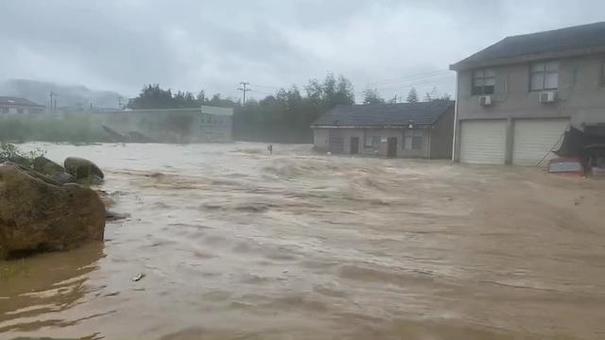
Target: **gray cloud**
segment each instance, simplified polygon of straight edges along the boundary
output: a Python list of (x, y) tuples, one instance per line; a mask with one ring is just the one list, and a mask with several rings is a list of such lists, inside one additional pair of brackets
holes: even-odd
[(516, 34), (604, 20), (605, 2), (599, 0), (572, 2), (537, 0), (530, 2), (515, 0), (487, 1), (405, 1), (317, 0), (295, 1), (262, 0), (252, 1), (204, 1), (94, 0), (82, 1), (58, 0), (2, 0), (0, 4), (0, 44), (4, 47), (0, 57), (0, 78), (28, 78), (86, 85), (94, 88), (114, 90), (133, 96), (144, 83), (159, 83), (166, 87), (197, 91), (201, 89), (238, 97), (237, 83), (242, 80), (250, 81), (256, 97), (275, 91), (274, 87), (305, 84), (309, 78), (322, 78), (328, 72), (341, 73), (352, 80), (359, 93), (367, 86), (379, 88), (385, 96), (405, 95), (412, 84), (422, 93), (436, 86), (442, 92), (453, 92), (453, 73), (444, 71), (452, 63), (508, 35)]

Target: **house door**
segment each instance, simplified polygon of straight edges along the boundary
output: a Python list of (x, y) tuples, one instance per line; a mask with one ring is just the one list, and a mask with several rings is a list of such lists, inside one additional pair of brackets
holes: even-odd
[(395, 158), (397, 155), (397, 138), (395, 137), (389, 137), (387, 140), (387, 157), (391, 158)]
[(350, 153), (353, 154), (358, 154), (359, 152), (359, 137), (351, 137)]

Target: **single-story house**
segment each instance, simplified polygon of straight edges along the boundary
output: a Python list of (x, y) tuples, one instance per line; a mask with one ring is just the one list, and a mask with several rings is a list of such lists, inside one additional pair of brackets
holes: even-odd
[(31, 114), (35, 114), (44, 112), (45, 106), (35, 103), (27, 99), (19, 97), (0, 96), (0, 115), (8, 115)]
[(530, 165), (547, 164), (547, 160), (555, 156), (551, 151), (558, 148), (566, 131), (572, 127), (591, 134), (605, 133), (605, 22), (591, 24), (529, 34), (508, 37), (449, 67), (457, 72), (457, 106), (454, 160), (471, 163)]
[(337, 106), (320, 117), (311, 125), (314, 135), (314, 149), (337, 154), (356, 154), (379, 155), (387, 157), (401, 157), (434, 159), (451, 158), (454, 115), (454, 102), (449, 100), (436, 100), (428, 102), (385, 104), (345, 105)]

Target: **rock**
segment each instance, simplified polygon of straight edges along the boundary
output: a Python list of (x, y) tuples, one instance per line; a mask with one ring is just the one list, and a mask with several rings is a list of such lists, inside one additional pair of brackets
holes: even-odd
[(42, 156), (41, 156), (34, 159), (33, 164), (33, 169), (38, 172), (51, 178), (60, 184), (72, 183), (76, 182), (75, 178), (71, 175), (65, 172), (65, 169), (60, 165)]
[(33, 169), (43, 174), (51, 177), (58, 173), (63, 173), (65, 172), (64, 168), (60, 165), (46, 158), (46, 157), (41, 156), (34, 159), (33, 164)]
[(106, 220), (109, 221), (116, 221), (125, 219), (130, 218), (131, 215), (127, 213), (120, 213), (110, 210), (106, 210)]
[(105, 208), (97, 193), (90, 189), (74, 184), (59, 185), (51, 179), (47, 178), (42, 175), (11, 163), (0, 164), (0, 259), (17, 256), (39, 251), (50, 251), (71, 249), (90, 241), (102, 241), (105, 227)]
[(64, 165), (66, 172), (72, 175), (79, 183), (88, 184), (98, 184), (102, 183), (104, 176), (103, 172), (92, 162), (88, 160), (81, 158), (74, 157), (70, 157), (64, 160)]
[(14, 155), (10, 155), (9, 157), (0, 159), (0, 163), (6, 162), (10, 162), (18, 164), (24, 167), (28, 167), (32, 166), (30, 160), (22, 156), (15, 154)]
[(115, 203), (114, 199), (112, 198), (110, 194), (103, 190), (96, 190), (97, 193), (104, 204), (105, 208), (108, 209), (112, 207)]
[(64, 173), (58, 173), (53, 176), (52, 175), (52, 179), (58, 182), (59, 184), (76, 183), (76, 179), (71, 175), (67, 173), (63, 172)]

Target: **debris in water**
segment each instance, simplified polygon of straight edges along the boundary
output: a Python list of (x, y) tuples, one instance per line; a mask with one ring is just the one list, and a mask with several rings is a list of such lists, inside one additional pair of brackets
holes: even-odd
[(145, 277), (145, 274), (143, 273), (139, 273), (139, 274), (132, 278), (133, 283), (134, 282), (137, 282), (141, 280), (141, 279)]

